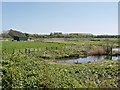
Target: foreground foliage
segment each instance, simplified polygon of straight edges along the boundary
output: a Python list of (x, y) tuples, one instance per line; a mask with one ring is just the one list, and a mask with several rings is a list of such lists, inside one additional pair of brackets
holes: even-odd
[(4, 89), (8, 90), (11, 88), (28, 88), (32, 89), (37, 88), (112, 88), (119, 87), (119, 86), (118, 82), (120, 81), (118, 78), (119, 72), (117, 71), (120, 71), (118, 67), (118, 61), (106, 60), (96, 62), (92, 63), (74, 64), (59, 64), (61, 63), (55, 64), (51, 64), (47, 62), (46, 62), (42, 59), (40, 59), (32, 57), (26, 57), (25, 55), (19, 54), (5, 54), (3, 58), (5, 59), (3, 60), (2, 61), (3, 67), (1, 67), (1, 68), (3, 72), (2, 78), (3, 84), (3, 88), (6, 88)]

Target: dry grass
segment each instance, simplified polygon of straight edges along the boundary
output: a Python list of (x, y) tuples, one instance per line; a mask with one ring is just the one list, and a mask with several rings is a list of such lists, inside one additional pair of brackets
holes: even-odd
[(104, 48), (100, 47), (96, 47), (92, 49), (88, 52), (91, 54), (95, 54), (93, 55), (97, 54), (102, 55), (100, 54), (105, 54), (105, 52)]

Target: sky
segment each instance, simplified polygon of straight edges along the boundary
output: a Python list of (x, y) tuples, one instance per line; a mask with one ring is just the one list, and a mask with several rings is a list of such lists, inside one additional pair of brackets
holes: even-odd
[(0, 0), (3, 2), (119, 2), (119, 0)]
[(0, 1), (0, 34), (2, 30), (2, 3)]
[(48, 34), (52, 32), (74, 33), (83, 33), (102, 34), (109, 34), (113, 35), (114, 34), (118, 34), (118, 3), (116, 2), (3, 2), (2, 5), (2, 30), (6, 30), (13, 29), (24, 32), (28, 33), (43, 34)]

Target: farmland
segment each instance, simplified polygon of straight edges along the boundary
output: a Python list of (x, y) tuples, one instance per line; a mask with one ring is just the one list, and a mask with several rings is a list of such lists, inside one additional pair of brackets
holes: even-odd
[[(117, 88), (119, 87), (119, 83), (120, 81), (118, 77), (120, 71), (118, 67), (119, 62), (116, 60), (104, 60), (96, 62), (88, 63), (77, 64), (61, 63), (56, 63), (51, 61), (56, 61), (59, 59), (63, 59), (72, 55), (73, 57), (77, 55), (80, 57), (87, 55), (89, 51), (94, 50), (93, 48), (105, 48), (106, 46), (106, 39), (103, 38), (99, 39), (92, 39), (84, 38), (82, 39), (61, 39), (57, 40), (53, 39), (42, 39), (32, 42), (24, 41), (26, 42), (21, 42), (3, 41), (2, 44), (2, 48), (3, 52), (2, 57), (2, 65), (1, 70), (3, 71), (2, 76), (3, 87), (7, 90), (13, 88), (27, 88), (31, 89), (40, 88)], [(109, 40), (109, 45), (113, 47), (117, 47), (118, 40), (113, 38)]]

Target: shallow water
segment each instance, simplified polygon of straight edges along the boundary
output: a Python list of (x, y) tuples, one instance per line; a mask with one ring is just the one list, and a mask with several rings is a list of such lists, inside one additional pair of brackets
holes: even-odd
[(112, 51), (115, 51), (120, 52), (120, 48), (113, 48)]
[(73, 59), (65, 60), (58, 61), (61, 62), (73, 63), (77, 63), (90, 62), (95, 62), (101, 60), (108, 60), (106, 59), (111, 60), (120, 60), (120, 56), (88, 56), (84, 58)]

